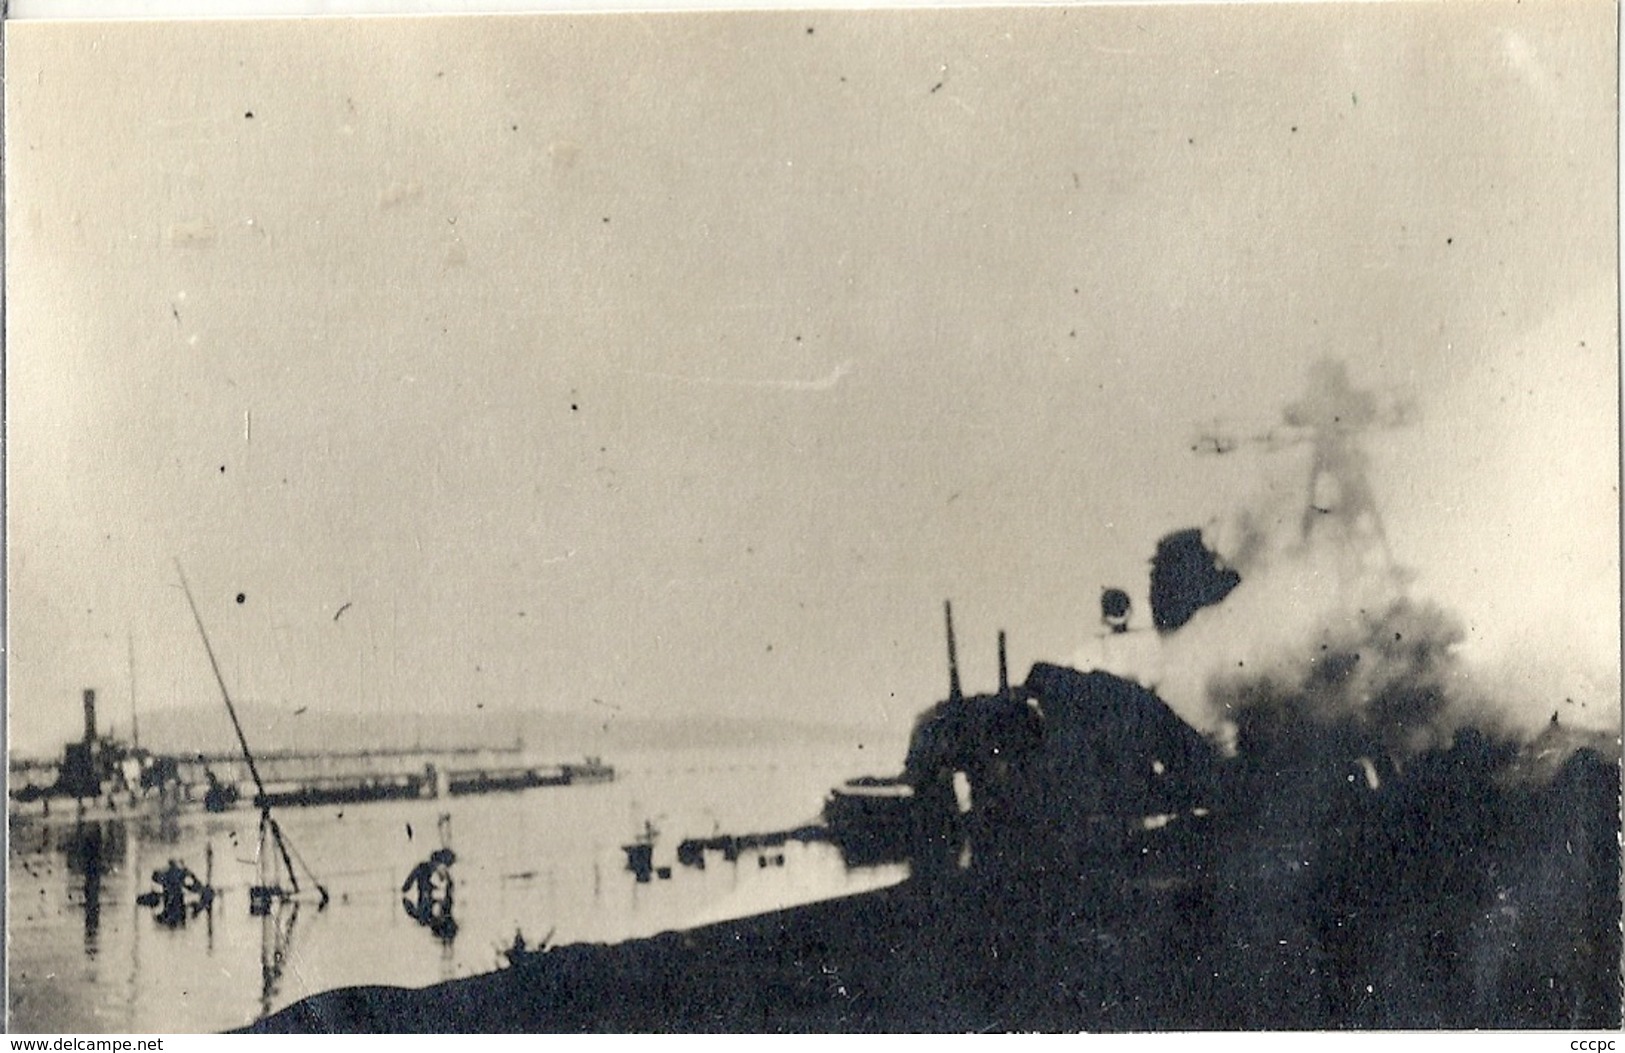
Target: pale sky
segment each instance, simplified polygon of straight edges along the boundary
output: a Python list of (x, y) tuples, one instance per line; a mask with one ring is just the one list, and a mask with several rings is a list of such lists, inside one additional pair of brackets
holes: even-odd
[(1216, 417), (1241, 432), (1269, 427), (1319, 355), (1345, 359), (1356, 383), (1418, 400), (1421, 424), (1372, 438), (1373, 479), (1400, 560), (1419, 569), (1415, 588), (1458, 609), (1485, 661), (1520, 648), (1618, 680), (1616, 7), (1595, 0), (1557, 4), (1413, 4), (727, 13), (193, 23), (10, 23), (6, 47), (8, 694), (14, 748), (48, 752), (79, 731), (79, 690), (97, 686), (126, 727), (132, 649), (142, 710), (217, 698), (172, 563), (182, 560), (236, 696), (278, 706), (391, 713), (489, 703), (586, 712), (752, 715), (904, 725), (946, 690), (940, 603), (954, 599), (967, 689), (994, 686), (996, 629), (1009, 630), (1012, 667), (1068, 658), (1095, 629), (1101, 587), (1122, 584), (1143, 608), (1146, 564), (1159, 534), (1215, 521), (1260, 492), (1297, 493), (1307, 467), (1303, 450), (1208, 459), (1189, 453), (1190, 436)]

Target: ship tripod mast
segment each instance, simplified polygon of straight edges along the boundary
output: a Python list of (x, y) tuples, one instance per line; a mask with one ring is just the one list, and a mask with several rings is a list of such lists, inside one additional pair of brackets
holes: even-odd
[[(178, 558), (176, 569), (240, 746), (243, 756), (256, 789), (256, 801), (260, 807), (257, 857), (260, 861), (259, 884), (250, 888), (250, 909), (253, 914), (268, 914), (272, 900), (296, 898), (302, 893), (294, 860), (297, 855), (271, 812), (265, 787), (202, 620), (201, 616)], [(317, 879), (307, 864), (303, 867), (318, 894), (318, 910), (325, 908), (330, 898), (328, 891)], [(283, 888), (276, 877), (275, 864), (279, 858), (285, 869), (291, 888)], [(267, 841), (275, 847), (277, 856), (267, 857)], [(267, 858), (271, 859), (270, 873), (265, 864)]]
[(1224, 456), (1246, 444), (1274, 451), (1307, 444), (1311, 453), (1304, 505), (1299, 525), (1299, 540), (1306, 544), (1320, 525), (1339, 527), (1342, 543), (1358, 556), (1374, 548), (1381, 556), (1381, 566), (1391, 573), (1399, 573), (1368, 473), (1368, 459), (1359, 441), (1367, 433), (1411, 426), (1416, 421), (1416, 408), (1411, 398), (1355, 387), (1343, 362), (1328, 357), (1311, 362), (1305, 394), (1283, 410), (1279, 426), (1257, 435), (1237, 435), (1216, 422), (1192, 441), (1191, 451)]

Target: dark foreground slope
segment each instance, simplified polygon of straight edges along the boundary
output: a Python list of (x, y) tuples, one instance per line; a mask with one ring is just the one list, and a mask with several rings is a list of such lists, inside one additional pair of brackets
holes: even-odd
[(1498, 784), (1493, 772), (1454, 750), (1441, 753), (1371, 796), (1282, 820), (1277, 809), (1242, 810), (1222, 821), (1171, 826), (1069, 869), (974, 867), (878, 892), (611, 946), (569, 946), (527, 956), (506, 970), (422, 989), (351, 988), (307, 999), (253, 1026), (256, 1031), (608, 1032), (1009, 1031), (1403, 1028), (1612, 1028), (1620, 1025), (1618, 766), (1584, 750), (1538, 792)]
[(1003, 893), (968, 879), (930, 889), (920, 883), (613, 946), (569, 946), (538, 954), (500, 972), (415, 990), (375, 987), (345, 989), (309, 998), (255, 1025), (255, 1031), (606, 1031), (749, 1032), (1147, 1029), (1182, 1021), (1219, 1022), (1190, 1005), (1192, 950), (1183, 940), (1178, 895), (1145, 890), (1135, 897), (1114, 897), (1062, 917), (1059, 900), (1032, 899), (1014, 915)]

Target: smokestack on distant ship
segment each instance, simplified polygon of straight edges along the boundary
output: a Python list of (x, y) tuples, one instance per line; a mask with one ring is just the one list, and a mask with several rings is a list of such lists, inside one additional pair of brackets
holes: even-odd
[(101, 791), (103, 773), (101, 762), (102, 751), (98, 747), (95, 713), (95, 690), (86, 688), (83, 692), (84, 736), (81, 742), (70, 742), (66, 744), (54, 791), (60, 794), (77, 798), (96, 797)]
[(998, 634), (999, 694), (1001, 698), (1009, 698), (1010, 692), (1006, 654), (1006, 633), (1001, 629)]

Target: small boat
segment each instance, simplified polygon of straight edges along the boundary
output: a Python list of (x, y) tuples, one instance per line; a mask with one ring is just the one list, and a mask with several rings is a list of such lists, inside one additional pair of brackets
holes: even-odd
[(615, 779), (615, 771), (612, 766), (604, 764), (600, 756), (593, 755), (587, 757), (581, 763), (566, 763), (561, 767), (568, 784), (583, 784), (609, 782)]
[(208, 786), (204, 796), (204, 807), (208, 813), (222, 813), (231, 809), (237, 804), (241, 792), (235, 785), (221, 782), (212, 772), (206, 769), (205, 773), (208, 781)]
[(648, 883), (654, 873), (653, 858), (653, 847), (659, 832), (650, 820), (645, 820), (643, 831), (634, 842), (621, 846), (627, 858), (626, 869), (634, 874), (639, 883)]
[(899, 778), (865, 776), (849, 780), (831, 790), (823, 808), (823, 817), (831, 840), (836, 843), (849, 865), (866, 865), (907, 859), (917, 840), (920, 825), (913, 785)]

